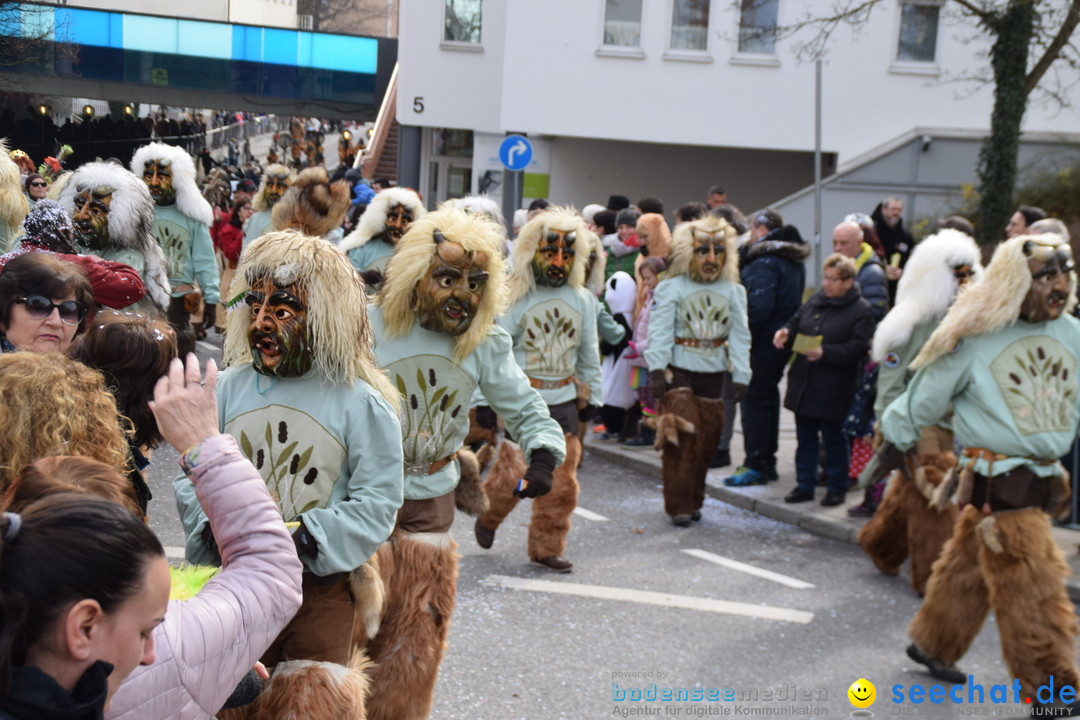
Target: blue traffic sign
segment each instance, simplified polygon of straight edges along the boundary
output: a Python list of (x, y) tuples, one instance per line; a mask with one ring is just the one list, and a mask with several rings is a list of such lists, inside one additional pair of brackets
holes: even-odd
[(514, 171), (525, 169), (532, 160), (533, 148), (528, 139), (521, 135), (514, 134), (506, 137), (499, 146), (499, 158), (506, 169)]

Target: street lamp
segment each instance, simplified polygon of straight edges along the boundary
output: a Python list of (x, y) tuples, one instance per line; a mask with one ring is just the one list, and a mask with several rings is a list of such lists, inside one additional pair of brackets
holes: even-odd
[(40, 115), (44, 116), (48, 115), (51, 109), (48, 105), (44, 104), (39, 104), (37, 108)]
[(95, 110), (93, 106), (87, 103), (82, 109), (82, 113), (86, 118), (91, 118), (95, 115)]
[(129, 103), (130, 104), (125, 104), (124, 109), (123, 107), (124, 114), (130, 116), (134, 114), (134, 110), (133, 106)]

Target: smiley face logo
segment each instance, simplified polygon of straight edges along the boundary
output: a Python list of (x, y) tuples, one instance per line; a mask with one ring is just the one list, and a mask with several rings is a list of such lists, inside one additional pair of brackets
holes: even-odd
[(871, 682), (863, 678), (860, 678), (848, 688), (848, 698), (852, 705), (858, 708), (866, 708), (872, 705), (876, 699), (876, 688)]

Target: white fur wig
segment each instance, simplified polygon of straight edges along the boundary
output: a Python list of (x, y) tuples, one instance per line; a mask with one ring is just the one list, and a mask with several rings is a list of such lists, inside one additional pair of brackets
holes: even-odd
[(211, 225), (213, 221), (213, 213), (210, 205), (199, 191), (195, 166), (187, 152), (181, 148), (160, 143), (151, 143), (136, 150), (131, 162), (132, 172), (141, 179), (148, 161), (165, 159), (169, 161), (172, 174), (172, 183), (176, 196), (176, 204), (181, 213), (207, 225)]
[(606, 264), (607, 256), (601, 239), (597, 234), (587, 230), (587, 236), (590, 242), (590, 252), (586, 255), (587, 273), (585, 281), (586, 288), (598, 295), (604, 286), (606, 271)]
[(719, 281), (739, 282), (738, 256), (736, 248), (736, 231), (725, 219), (708, 214), (697, 220), (677, 225), (672, 238), (669, 256), (669, 266), (665, 276), (669, 278), (688, 273), (694, 245), (693, 231), (696, 230), (707, 233), (722, 233), (726, 250), (724, 264), (721, 270)]
[(895, 306), (877, 326), (872, 345), (872, 357), (877, 363), (890, 351), (907, 342), (915, 326), (934, 321), (943, 317), (955, 299), (960, 286), (953, 273), (953, 269), (966, 265), (975, 273), (969, 282), (980, 280), (983, 270), (980, 260), (981, 254), (976, 242), (969, 236), (957, 230), (947, 228), (922, 240), (913, 250), (898, 285)]
[(482, 214), (487, 216), (504, 228), (505, 235), (505, 220), (499, 204), (496, 200), (485, 194), (479, 195), (472, 195), (452, 200), (453, 206), (472, 214)]
[[(1032, 282), (1028, 259), (1024, 252), (1024, 244), (1029, 241), (1046, 242), (1048, 235), (1032, 236), (1023, 235), (1006, 240), (998, 245), (982, 279), (959, 295), (911, 365), (913, 369), (930, 363), (953, 350), (960, 339), (969, 336), (994, 332), (1015, 323)], [(1069, 279), (1069, 298), (1066, 304), (1067, 310), (1076, 304), (1076, 273), (1071, 271)], [(1064, 240), (1058, 236), (1052, 236), (1063, 244)]]
[(424, 215), (423, 204), (418, 194), (408, 188), (392, 187), (383, 190), (376, 194), (361, 217), (356, 229), (343, 239), (339, 247), (344, 253), (365, 244), (384, 231), (389, 210), (397, 206), (404, 206), (411, 214), (414, 223)]
[(467, 252), (483, 253), (488, 260), (484, 268), (489, 274), (479, 308), (467, 331), (455, 338), (454, 349), (455, 360), (461, 362), (481, 344), (492, 328), (495, 319), (506, 308), (507, 282), (502, 251), (504, 234), (502, 228), (486, 216), (467, 213), (446, 202), (437, 210), (414, 222), (400, 241), (386, 269), (386, 278), (379, 297), (388, 334), (392, 337), (406, 334), (416, 321), (415, 296), (417, 285), (432, 263), (437, 247), (434, 234), (437, 230), (444, 239), (460, 244)]
[(311, 335), (315, 365), (323, 376), (333, 382), (351, 385), (356, 377), (369, 384), (396, 409), (400, 403), (400, 396), (376, 364), (373, 352), (373, 338), (367, 315), (367, 301), (361, 280), (344, 254), (331, 244), (317, 237), (304, 235), (296, 230), (270, 232), (255, 240), (244, 252), (229, 290), (227, 330), (224, 346), (224, 360), (228, 366), (252, 363), (248, 334), (251, 315), (243, 299), (253, 284), (263, 278), (271, 279), (280, 286), (299, 285), (307, 294), (308, 325)]
[(119, 164), (99, 161), (82, 165), (68, 177), (58, 199), (65, 212), (74, 217), (75, 212), (75, 197), (84, 191), (102, 188), (113, 188), (107, 219), (107, 227), (111, 244), (119, 248), (139, 251), (144, 257), (145, 266), (142, 278), (149, 298), (163, 313), (168, 309), (171, 291), (165, 255), (151, 233), (155, 206), (146, 184), (137, 176)]
[(607, 281), (605, 285), (604, 299), (612, 314), (623, 314), (629, 321), (632, 315), (635, 305), (637, 290), (636, 284), (631, 276), (623, 271), (616, 271)]
[(252, 202), (254, 211), (263, 211), (271, 208), (267, 200), (267, 190), (268, 180), (271, 175), (278, 177), (287, 176), (286, 185), (291, 186), (296, 180), (296, 173), (286, 166), (278, 163), (274, 163), (267, 166), (262, 176), (259, 187)]
[[(22, 179), (18, 165), (10, 158), (6, 140), (0, 140), (0, 221), (7, 226), (7, 237), (14, 239), (16, 235), (20, 234), (23, 221), (30, 210), (28, 201), (24, 193)], [(1, 252), (8, 248), (0, 248)]]
[(543, 238), (550, 229), (565, 232), (575, 232), (575, 255), (567, 283), (571, 288), (580, 289), (584, 287), (591, 235), (575, 208), (554, 206), (535, 216), (524, 225), (514, 243), (511, 256), (510, 291), (510, 304), (515, 303), (530, 292), (536, 286), (532, 266), (536, 252)]

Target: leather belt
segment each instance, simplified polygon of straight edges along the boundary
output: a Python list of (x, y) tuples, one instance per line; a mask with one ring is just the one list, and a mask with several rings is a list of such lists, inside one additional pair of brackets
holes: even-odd
[(690, 338), (677, 338), (675, 340), (675, 344), (689, 347), (705, 349), (711, 349), (722, 346), (726, 342), (727, 338), (710, 338), (706, 339)]
[(530, 386), (535, 389), (550, 390), (561, 388), (573, 382), (573, 375), (559, 380), (544, 380), (531, 377), (528, 378)]
[(455, 453), (434, 462), (429, 465), (425, 465), (412, 463), (405, 463), (404, 468), (404, 474), (426, 476), (431, 475), (439, 471), (455, 459), (458, 453)]

